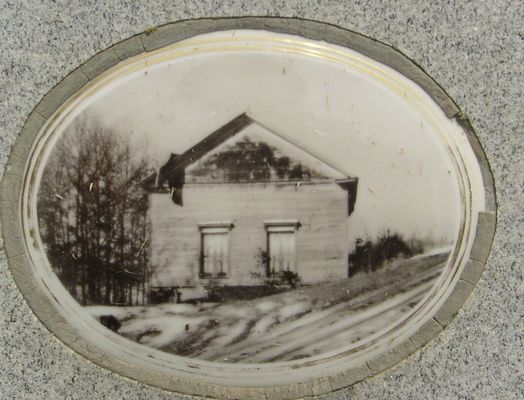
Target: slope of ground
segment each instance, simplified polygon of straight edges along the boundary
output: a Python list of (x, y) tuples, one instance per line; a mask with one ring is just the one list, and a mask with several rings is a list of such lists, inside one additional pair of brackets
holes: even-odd
[(92, 316), (113, 315), (123, 323), (117, 333), (142, 344), (175, 354), (209, 360), (232, 362), (261, 362), (294, 360), (334, 350), (365, 338), (395, 322), (416, 305), (431, 288), (447, 261), (449, 248), (424, 254), (407, 259), (398, 259), (381, 269), (371, 273), (360, 273), (346, 280), (321, 284), (248, 301), (233, 301), (225, 303), (179, 304), (166, 304), (142, 307), (113, 307), (99, 306), (85, 307)]

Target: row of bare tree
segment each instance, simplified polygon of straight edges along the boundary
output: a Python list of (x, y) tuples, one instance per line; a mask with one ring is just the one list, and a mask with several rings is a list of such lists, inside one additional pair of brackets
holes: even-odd
[(149, 253), (149, 228), (147, 220), (148, 197), (139, 184), (151, 171), (145, 152), (131, 145), (129, 138), (105, 127), (94, 118), (84, 117), (76, 121), (61, 137), (51, 153), (41, 180), (38, 201), (38, 217), (41, 237), (44, 243), (51, 266), (73, 297), (82, 304), (131, 305), (144, 303), (148, 275)]

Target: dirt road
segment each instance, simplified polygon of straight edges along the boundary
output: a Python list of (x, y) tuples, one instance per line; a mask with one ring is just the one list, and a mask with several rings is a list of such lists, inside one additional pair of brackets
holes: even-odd
[(313, 286), (253, 300), (223, 303), (181, 304), (166, 304), (143, 307), (88, 307), (88, 311), (94, 316), (111, 314), (116, 316), (123, 324), (118, 333), (134, 341), (175, 354), (207, 360), (250, 363), (295, 360), (338, 349), (366, 338), (398, 320), (420, 301), (434, 284), (446, 262), (449, 252), (445, 250), (421, 255), (405, 260), (397, 260), (384, 268), (371, 273), (357, 275), (345, 280)]

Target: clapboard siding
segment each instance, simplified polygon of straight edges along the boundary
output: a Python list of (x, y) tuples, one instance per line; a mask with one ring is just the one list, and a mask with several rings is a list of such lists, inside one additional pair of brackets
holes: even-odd
[(168, 194), (150, 194), (150, 215), (152, 226), (152, 267), (151, 286), (191, 285), (199, 281), (200, 234), (198, 223), (225, 221), (235, 224), (230, 233), (229, 277), (219, 280), (219, 284), (248, 285), (259, 283), (252, 275), (261, 267), (256, 257), (267, 247), (267, 234), (263, 222), (270, 220), (298, 220), (301, 225), (296, 234), (297, 252), (297, 271), (305, 283), (309, 283), (345, 277), (347, 273), (348, 238), (347, 229), (347, 192), (333, 182), (303, 184), (297, 187), (295, 183), (267, 183), (250, 184), (228, 183), (214, 184), (186, 184), (183, 190), (184, 206), (173, 204)]

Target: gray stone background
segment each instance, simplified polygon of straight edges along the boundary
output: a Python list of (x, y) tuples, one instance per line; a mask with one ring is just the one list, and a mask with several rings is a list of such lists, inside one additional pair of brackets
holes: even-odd
[[(349, 388), (323, 397), (333, 399), (522, 399), (524, 395), (524, 299), (523, 267), (524, 185), (524, 105), (522, 100), (524, 25), (524, 3), (520, 1), (454, 1), (425, 3), (420, 1), (324, 1), (320, 0), (278, 1), (141, 1), (133, 0), (49, 1), (0, 0), (0, 173), (4, 168), (10, 149), (27, 116), (45, 94), (69, 72), (104, 48), (150, 27), (176, 20), (196, 17), (263, 15), (309, 18), (335, 24), (374, 37), (402, 51), (439, 82), (470, 118), (491, 163), (498, 195), (498, 224), (493, 250), (482, 279), (453, 323), (428, 345), (388, 371)], [(0, 399), (175, 399), (188, 398), (130, 381), (95, 365), (74, 353), (55, 339), (38, 321), (23, 300), (8, 271), (5, 254), (0, 252)]]

